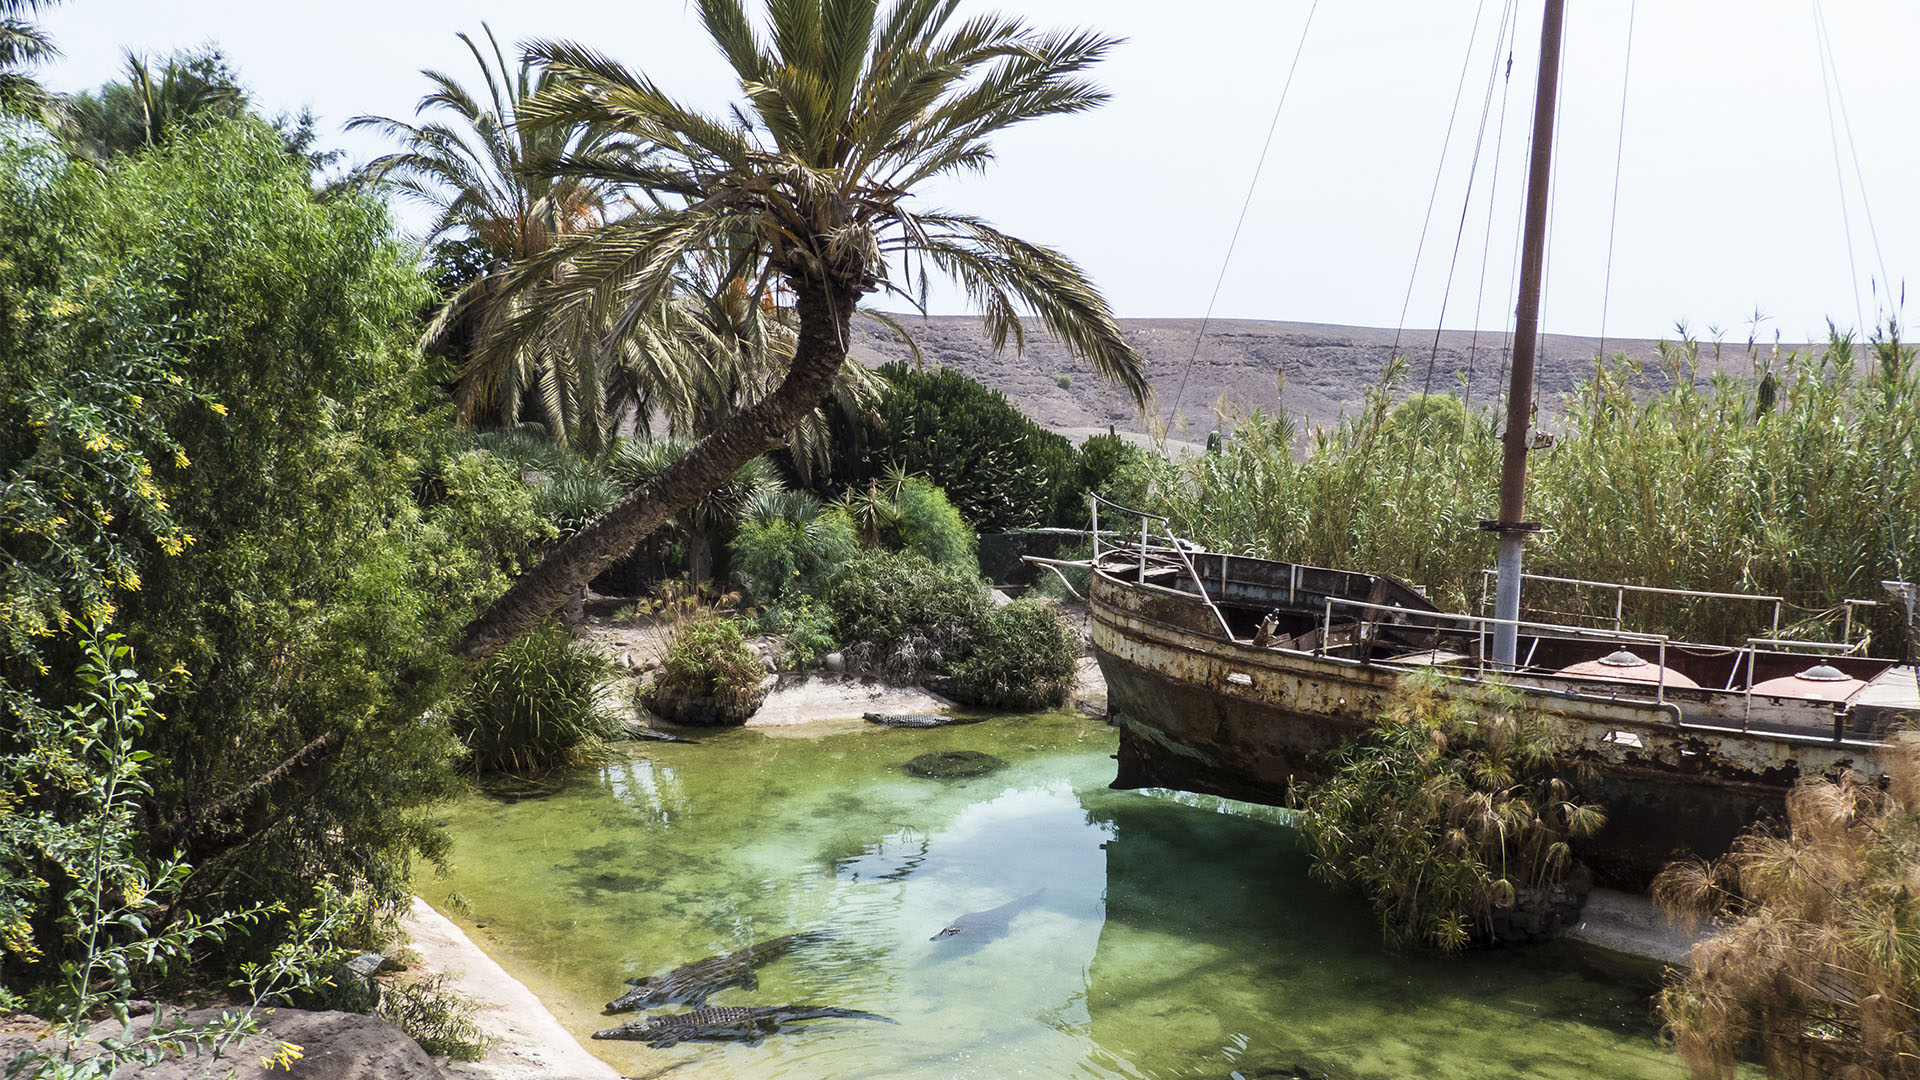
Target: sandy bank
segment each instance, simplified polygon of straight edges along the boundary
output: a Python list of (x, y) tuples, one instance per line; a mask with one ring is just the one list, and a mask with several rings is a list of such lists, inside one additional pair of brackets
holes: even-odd
[(497, 1042), (481, 1062), (451, 1062), (442, 1067), (447, 1076), (494, 1080), (619, 1080), (621, 1074), (588, 1052), (559, 1022), (537, 997), (482, 950), (460, 928), (416, 896), (402, 923), (425, 973), (446, 973), (451, 987), (480, 1006), (475, 1019)]

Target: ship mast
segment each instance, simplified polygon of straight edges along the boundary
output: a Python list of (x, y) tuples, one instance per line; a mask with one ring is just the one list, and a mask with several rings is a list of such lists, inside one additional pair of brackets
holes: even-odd
[(1481, 523), (1481, 527), (1498, 534), (1495, 618), (1494, 663), (1511, 670), (1516, 664), (1524, 540), (1528, 533), (1540, 530), (1540, 523), (1524, 521), (1526, 462), (1532, 438), (1532, 387), (1538, 338), (1557, 85), (1565, 4), (1563, 0), (1546, 0), (1541, 37), (1541, 52), (1524, 223), (1523, 246), (1497, 520)]

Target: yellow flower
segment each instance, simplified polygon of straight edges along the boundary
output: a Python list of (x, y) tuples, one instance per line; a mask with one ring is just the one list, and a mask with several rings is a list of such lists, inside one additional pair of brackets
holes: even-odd
[(226, 416), (228, 413), (228, 409), (222, 403), (214, 402), (209, 406), (217, 415)]
[(277, 1066), (291, 1072), (292, 1064), (304, 1057), (302, 1046), (282, 1040), (278, 1049), (273, 1055), (261, 1059), (263, 1068), (270, 1071)]
[(183, 452), (176, 450), (173, 457), (174, 465), (178, 468), (185, 468), (189, 466), (190, 462), (188, 458)]

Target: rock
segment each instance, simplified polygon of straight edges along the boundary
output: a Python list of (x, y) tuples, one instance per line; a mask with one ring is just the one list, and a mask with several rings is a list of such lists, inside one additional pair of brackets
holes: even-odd
[[(137, 1075), (144, 1080), (199, 1080), (206, 1075), (233, 1076), (240, 1080), (264, 1080), (290, 1076), (309, 1080), (443, 1080), (444, 1074), (428, 1055), (398, 1028), (376, 1017), (346, 1012), (269, 1009), (255, 1014), (262, 1032), (231, 1043), (217, 1062), (195, 1052), (191, 1044), (184, 1057), (172, 1052), (161, 1062), (122, 1069), (121, 1075)], [(64, 1040), (49, 1038), (37, 1041), (31, 1034), (0, 1034), (0, 1063), (10, 1062), (29, 1048), (43, 1054), (58, 1054), (65, 1046)], [(223, 1011), (217, 1008), (183, 1011), (167, 1008), (160, 1014), (164, 1030), (178, 1024), (201, 1025), (216, 1021)], [(264, 1068), (263, 1059), (271, 1060), (283, 1041), (301, 1047), (300, 1056), (288, 1070)], [(91, 1029), (88, 1042), (121, 1037), (121, 1025), (108, 1020)], [(152, 1027), (152, 1015), (134, 1020), (135, 1037)], [(84, 1046), (77, 1056), (92, 1057)]]
[(990, 600), (993, 607), (998, 608), (1006, 605), (1012, 603), (1012, 598), (1004, 592), (997, 588), (990, 590)]
[(646, 707), (665, 719), (677, 724), (711, 726), (736, 726), (745, 723), (763, 704), (772, 683), (771, 678), (748, 693), (722, 698), (664, 690), (656, 684), (645, 689), (643, 701)]
[(986, 717), (958, 717), (930, 713), (908, 714), (890, 714), (875, 712), (866, 712), (863, 718), (868, 722), (892, 728), (909, 728), (920, 729), (980, 723)]
[(828, 672), (844, 672), (846, 668), (846, 662), (844, 654), (838, 651), (826, 653), (821, 662)]
[(1006, 766), (1003, 760), (988, 754), (972, 751), (941, 751), (918, 756), (905, 763), (904, 769), (914, 776), (939, 779), (968, 778), (981, 776)]

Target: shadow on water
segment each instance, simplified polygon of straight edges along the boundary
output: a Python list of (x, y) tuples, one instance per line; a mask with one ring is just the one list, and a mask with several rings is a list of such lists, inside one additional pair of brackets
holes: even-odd
[[(816, 1004), (868, 1010), (899, 1019), (900, 1026), (826, 1024), (782, 1034), (758, 1046), (592, 1044), (627, 1075), (665, 1075), (687, 1063), (704, 1078), (898, 1077), (1279, 1078), (1684, 1077), (1684, 1072), (1655, 1042), (1644, 975), (1596, 966), (1581, 951), (1561, 948), (1438, 959), (1386, 950), (1361, 901), (1308, 878), (1305, 857), (1278, 813), (1200, 798), (1111, 791), (1113, 732), (1080, 716), (1057, 714), (924, 731), (856, 731), (801, 738), (729, 731), (698, 745), (648, 744), (537, 799), (470, 798), (452, 814), (456, 869), (426, 895), (460, 892), (472, 911), (452, 913), (579, 1034), (606, 1026), (599, 1010), (630, 979), (804, 929), (832, 935), (756, 970), (757, 987), (720, 990), (710, 1005)], [(907, 775), (900, 763), (923, 754), (988, 752), (1006, 764), (990, 775), (932, 781)]]

